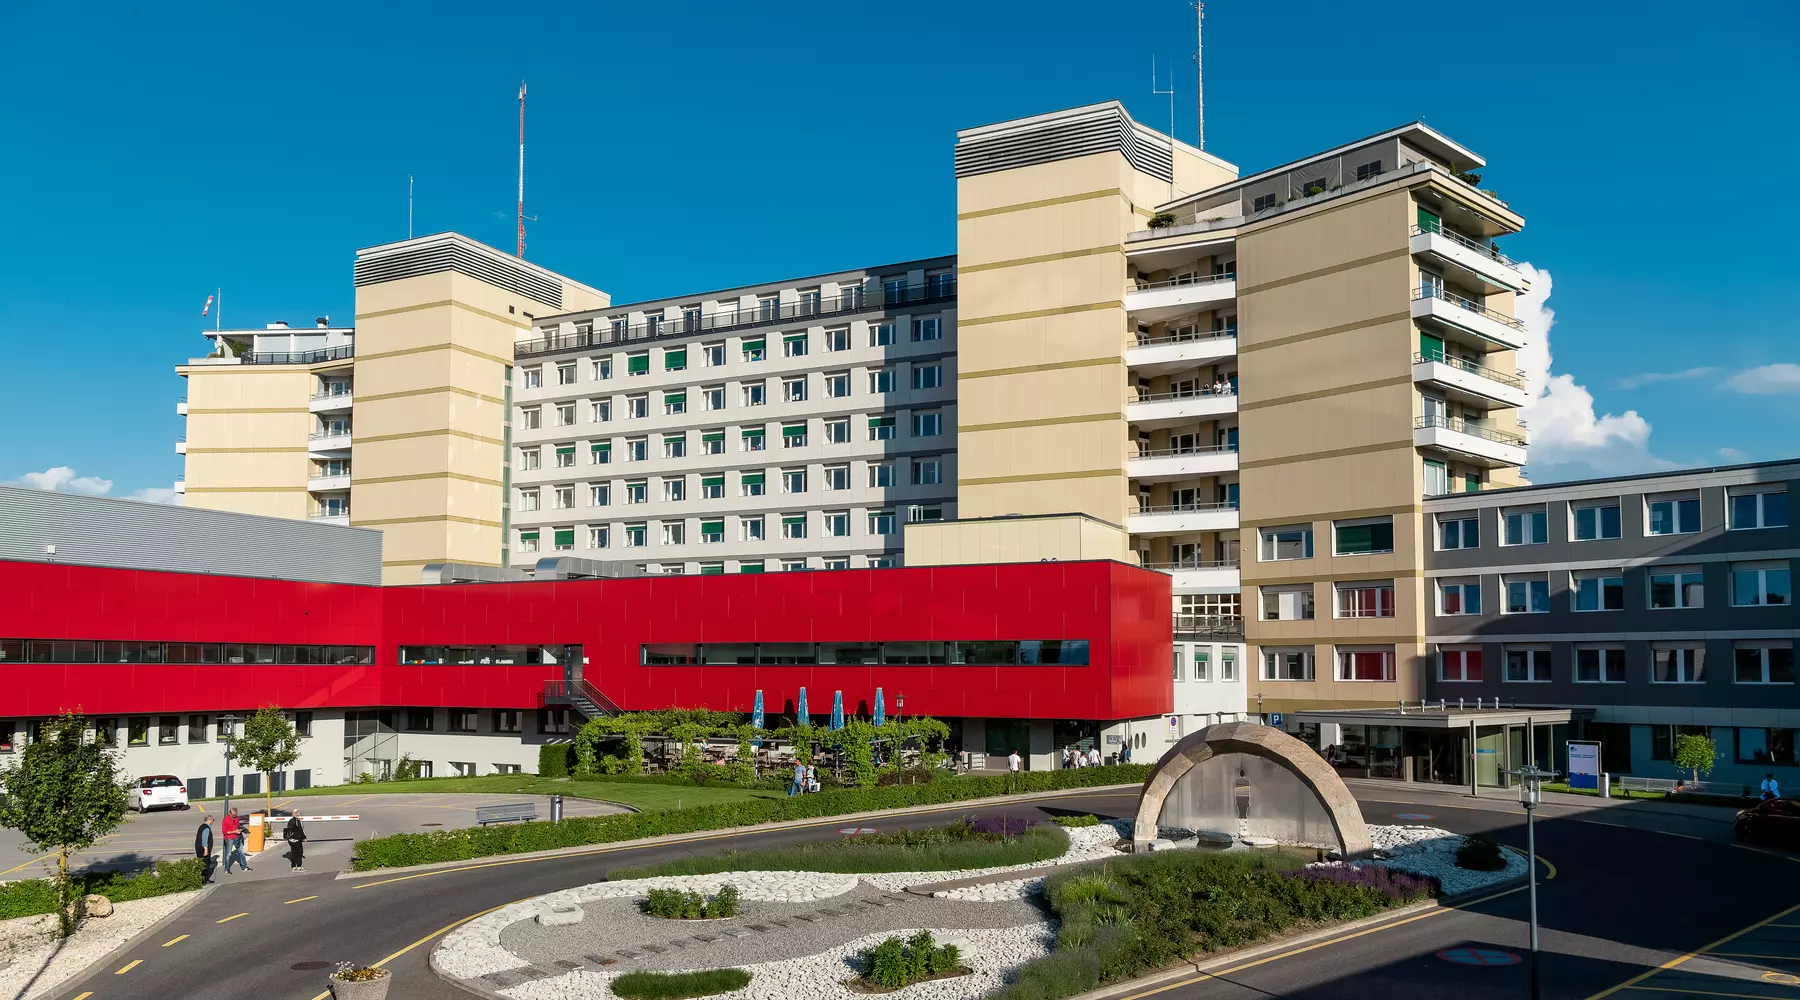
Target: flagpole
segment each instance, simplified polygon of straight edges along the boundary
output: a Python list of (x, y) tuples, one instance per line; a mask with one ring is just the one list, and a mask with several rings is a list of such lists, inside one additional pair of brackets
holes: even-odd
[(222, 287), (216, 288), (215, 302), (217, 306), (215, 313), (215, 333), (220, 332), (222, 328)]

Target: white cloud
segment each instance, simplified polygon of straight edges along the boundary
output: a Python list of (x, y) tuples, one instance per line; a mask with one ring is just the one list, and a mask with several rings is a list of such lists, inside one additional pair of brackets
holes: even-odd
[(133, 491), (127, 499), (145, 502), (173, 505), (183, 505), (183, 495), (171, 488), (155, 487), (150, 487)]
[[(8, 484), (11, 485), (40, 490), (95, 496), (109, 495), (115, 481), (94, 476), (79, 476), (73, 468), (66, 466), (55, 466), (40, 472), (27, 472)], [(147, 502), (180, 505), (181, 497), (171, 488), (150, 487), (138, 490), (129, 495), (129, 499)]]
[(1618, 383), (1619, 388), (1630, 389), (1663, 382), (1703, 378), (1718, 371), (1717, 367), (1703, 366), (1670, 373), (1643, 373), (1620, 379)]
[(1775, 363), (1745, 370), (1734, 375), (1725, 381), (1725, 387), (1741, 393), (1757, 395), (1767, 395), (1800, 392), (1800, 365), (1789, 363)]
[(1726, 462), (1735, 464), (1746, 463), (1750, 460), (1748, 454), (1739, 449), (1731, 447), (1720, 447), (1717, 451), (1718, 458)]
[(1520, 414), (1530, 429), (1530, 474), (1534, 481), (1626, 474), (1673, 467), (1673, 463), (1656, 458), (1648, 449), (1652, 425), (1633, 409), (1617, 414), (1597, 415), (1592, 394), (1568, 374), (1553, 374), (1549, 335), (1556, 316), (1546, 303), (1553, 286), (1552, 275), (1527, 263), (1520, 268), (1531, 281), (1531, 290), (1515, 300), (1516, 314), (1528, 331), (1525, 344), (1518, 353), (1518, 362), (1525, 375), (1531, 398)]

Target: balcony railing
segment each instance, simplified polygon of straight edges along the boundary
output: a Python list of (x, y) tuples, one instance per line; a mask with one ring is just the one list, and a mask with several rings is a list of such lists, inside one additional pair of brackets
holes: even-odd
[(515, 357), (630, 343), (639, 343), (716, 331), (752, 329), (816, 317), (851, 314), (901, 306), (954, 300), (956, 293), (956, 278), (946, 277), (893, 289), (847, 289), (829, 298), (786, 303), (772, 308), (757, 307), (703, 316), (691, 321), (685, 317), (667, 318), (631, 325), (620, 332), (608, 326), (515, 343)]
[(1421, 287), (1414, 301), (1433, 298), (1445, 301), (1507, 327), (1523, 333), (1526, 328), (1522, 321), (1487, 308), (1479, 302), (1449, 291), (1446, 287)]
[(1488, 368), (1458, 357), (1440, 352), (1433, 351), (1416, 354), (1414, 363), (1439, 363), (1479, 377), (1504, 384), (1514, 388), (1525, 389), (1525, 382), (1522, 373), (1510, 375), (1494, 369)]
[(1132, 397), (1128, 397), (1127, 402), (1137, 402), (1137, 403), (1221, 396), (1235, 396), (1237, 392), (1236, 387), (1227, 383), (1216, 386), (1208, 385), (1194, 388), (1158, 393), (1140, 393)]
[(309, 398), (313, 401), (351, 397), (353, 393), (351, 388), (347, 387), (337, 390), (329, 390), (313, 394)]
[(321, 431), (315, 431), (309, 435), (309, 440), (315, 441), (352, 436), (352, 429), (347, 427), (342, 429)]
[(1236, 277), (1234, 271), (1213, 275), (1190, 275), (1153, 282), (1134, 281), (1131, 291), (1146, 291), (1234, 281)]
[(1238, 449), (1233, 445), (1197, 445), (1193, 446), (1159, 449), (1140, 449), (1132, 458), (1162, 458), (1195, 455), (1207, 455), (1227, 453), (1235, 453)]
[(1222, 569), (1238, 569), (1240, 564), (1238, 559), (1212, 560), (1186, 559), (1167, 562), (1152, 562), (1142, 564), (1144, 568), (1166, 572), (1189, 570)]
[(1237, 502), (1225, 502), (1175, 504), (1165, 505), (1141, 505), (1133, 512), (1140, 515), (1235, 511), (1239, 509)]
[(1436, 415), (1423, 415), (1415, 419), (1415, 429), (1440, 428), (1477, 437), (1497, 443), (1518, 447), (1526, 447), (1528, 443), (1524, 437), (1486, 427), (1461, 418)]
[(1132, 343), (1133, 347), (1148, 347), (1179, 343), (1184, 343), (1217, 339), (1232, 339), (1237, 337), (1238, 329), (1234, 326), (1223, 330), (1197, 331), (1155, 338), (1138, 338)]
[(1173, 619), (1173, 631), (1176, 636), (1187, 638), (1203, 638), (1221, 640), (1243, 641), (1244, 636), (1244, 619), (1240, 616), (1221, 616), (1175, 615)]
[(323, 509), (311, 515), (311, 519), (323, 519), (340, 518), (349, 517), (350, 511), (347, 506), (340, 509)]
[(354, 344), (340, 347), (303, 352), (247, 353), (239, 355), (239, 361), (248, 364), (310, 364), (329, 361), (350, 359), (354, 357)]
[(1442, 236), (1481, 255), (1510, 268), (1517, 268), (1519, 264), (1490, 245), (1482, 243), (1474, 239), (1441, 227), (1424, 227), (1414, 226), (1411, 231), (1412, 235), (1423, 235), (1427, 233)]

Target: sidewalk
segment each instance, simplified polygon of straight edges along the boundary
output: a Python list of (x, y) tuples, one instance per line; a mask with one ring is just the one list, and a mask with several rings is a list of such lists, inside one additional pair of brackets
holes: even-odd
[[(1543, 806), (1558, 810), (1562, 815), (1601, 810), (1616, 810), (1639, 815), (1661, 817), (1672, 816), (1730, 824), (1736, 820), (1737, 807), (1641, 799), (1607, 798), (1569, 793), (1545, 792), (1540, 794)], [(1344, 781), (1353, 793), (1383, 791), (1397, 795), (1439, 800), (1466, 808), (1490, 809), (1499, 812), (1523, 813), (1518, 789), (1483, 788), (1478, 796), (1471, 796), (1466, 787), (1390, 781), (1375, 779), (1351, 778)]]

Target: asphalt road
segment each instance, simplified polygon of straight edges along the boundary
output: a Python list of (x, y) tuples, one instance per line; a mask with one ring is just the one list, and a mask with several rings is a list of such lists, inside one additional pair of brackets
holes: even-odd
[[(1538, 853), (1547, 879), (1540, 886), (1544, 997), (1579, 999), (1612, 995), (1622, 1000), (1679, 1000), (1683, 997), (1800, 997), (1800, 911), (1769, 920), (1800, 900), (1800, 865), (1788, 856), (1734, 846), (1727, 822), (1637, 804), (1603, 809), (1545, 806), (1538, 825)], [(128, 954), (54, 994), (55, 1000), (180, 997), (195, 1000), (240, 1000), (244, 996), (304, 1000), (325, 996), (325, 975), (338, 961), (380, 962), (394, 970), (393, 1000), (461, 1000), (469, 995), (434, 978), (425, 959), (438, 936), (470, 917), (517, 900), (601, 879), (608, 869), (689, 855), (836, 837), (837, 821), (811, 827), (536, 859), (498, 859), (428, 872), (337, 880), (329, 873), (223, 885)], [(1524, 955), (1526, 893), (1519, 890), (1421, 916), (1401, 918), (1342, 939), (1297, 948), (1148, 991), (1119, 991), (1118, 997), (1218, 1000), (1262, 998), (1516, 998), (1526, 996), (1526, 965), (1456, 965), (1436, 953), (1464, 949), (1488, 962)], [(1458, 832), (1484, 832), (1507, 844), (1524, 847), (1523, 815), (1516, 804), (1389, 785), (1355, 788), (1369, 821), (1395, 823), (1395, 813), (1430, 814), (1430, 823)], [(1077, 792), (1066, 797), (981, 810), (987, 813), (1087, 812), (1128, 817), (1136, 796)], [(954, 806), (876, 826), (926, 826), (971, 810)], [(1627, 980), (1672, 961), (1673, 967), (1609, 994)], [(1766, 924), (1722, 945), (1715, 942), (1764, 920)]]

